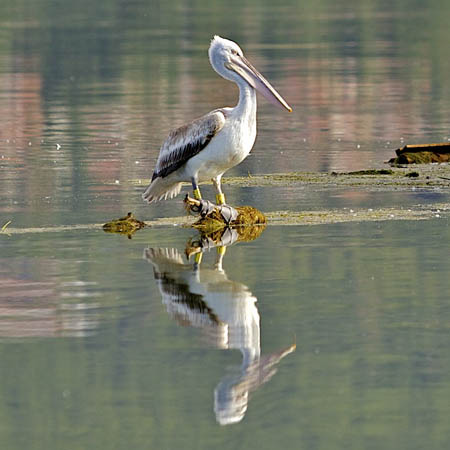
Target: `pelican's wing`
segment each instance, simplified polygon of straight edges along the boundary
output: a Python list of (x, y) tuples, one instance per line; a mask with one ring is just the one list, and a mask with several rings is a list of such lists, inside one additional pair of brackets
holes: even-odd
[(153, 174), (152, 181), (158, 177), (164, 178), (165, 177), (179, 168), (191, 158), (197, 154), (206, 147), (211, 140), (223, 127), (225, 123), (225, 118), (224, 111), (220, 110), (216, 110), (198, 119), (171, 132), (161, 148), (155, 169)]

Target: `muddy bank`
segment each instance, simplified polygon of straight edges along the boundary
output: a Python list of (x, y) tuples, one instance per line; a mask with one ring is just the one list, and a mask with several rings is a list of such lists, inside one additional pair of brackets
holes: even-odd
[(434, 144), (406, 145), (402, 148), (400, 148), (395, 151), (397, 156), (389, 160), (388, 163), (392, 165), (417, 164), (445, 163), (450, 161), (450, 143), (436, 143)]

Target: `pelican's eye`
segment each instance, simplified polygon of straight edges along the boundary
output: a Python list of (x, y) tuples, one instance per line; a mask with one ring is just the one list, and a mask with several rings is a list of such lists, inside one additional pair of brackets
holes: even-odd
[(238, 51), (237, 51), (233, 49), (232, 51), (231, 49), (231, 53), (234, 55), (238, 55), (237, 56), (239, 55)]

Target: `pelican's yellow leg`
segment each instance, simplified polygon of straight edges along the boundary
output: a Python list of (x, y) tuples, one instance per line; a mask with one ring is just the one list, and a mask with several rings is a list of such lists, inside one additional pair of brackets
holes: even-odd
[(222, 192), (221, 185), (221, 179), (222, 175), (220, 175), (212, 179), (212, 181), (215, 188), (217, 192), (216, 197), (216, 204), (219, 205), (224, 205), (225, 203), (225, 196)]
[(220, 193), (216, 194), (216, 203), (217, 205), (221, 205), (225, 204), (225, 195), (223, 193)]
[(218, 255), (222, 256), (225, 255), (227, 247), (225, 246), (219, 246), (218, 245), (217, 250)]
[(197, 265), (201, 265), (200, 264), (202, 260), (203, 254), (204, 253), (200, 252), (195, 255), (195, 262)]
[(201, 200), (202, 198), (201, 193), (198, 187), (193, 190), (193, 195), (196, 200)]

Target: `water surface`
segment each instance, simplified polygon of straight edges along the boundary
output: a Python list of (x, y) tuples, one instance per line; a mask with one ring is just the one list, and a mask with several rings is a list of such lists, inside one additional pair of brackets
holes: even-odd
[[(155, 227), (138, 232), (132, 239), (104, 233), (101, 228), (0, 235), (0, 444), (7, 449), (144, 448), (306, 448), (441, 449), (449, 442), (448, 372), (450, 235), (447, 215), (432, 220), (286, 227), (269, 226), (256, 241), (231, 244), (226, 251), (208, 250), (198, 268), (183, 255), (187, 242), (200, 239), (192, 229)], [(171, 128), (212, 109), (236, 103), (237, 89), (213, 73), (205, 54), (211, 37), (216, 33), (238, 41), (248, 56), (295, 108), (289, 115), (259, 99), (259, 135), (251, 156), (228, 174), (241, 175), (293, 171), (355, 170), (381, 166), (403, 144), (449, 140), (450, 87), (448, 51), (450, 10), (445, 2), (312, 2), (168, 2), (38, 2), (0, 2), (0, 227), (10, 219), (14, 228), (103, 223), (132, 211), (143, 220), (183, 214), (180, 198), (152, 207), (142, 203), (140, 194), (151, 173), (160, 145)], [(305, 187), (249, 187), (223, 186), (232, 204), (251, 204), (263, 211), (393, 207), (450, 202), (448, 190), (425, 189), (387, 192), (356, 189)], [(212, 186), (204, 186), (204, 195), (212, 197)]]

